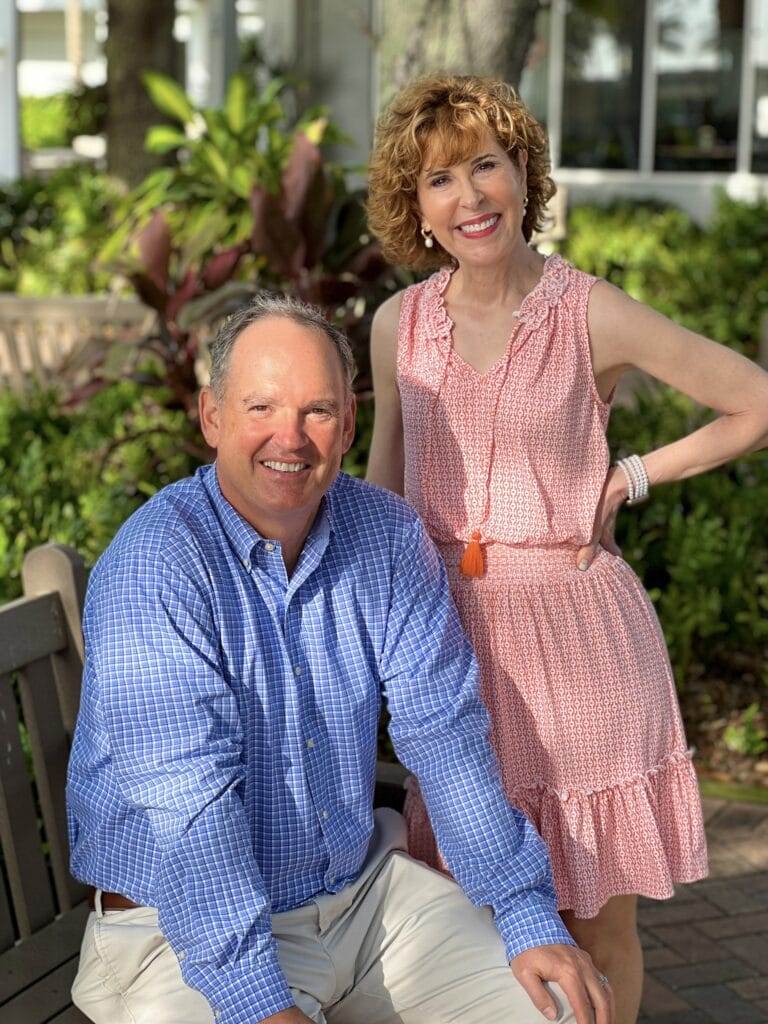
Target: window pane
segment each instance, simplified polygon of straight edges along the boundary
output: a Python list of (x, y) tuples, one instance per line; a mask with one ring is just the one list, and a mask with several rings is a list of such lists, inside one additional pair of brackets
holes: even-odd
[(752, 40), (755, 68), (755, 101), (753, 131), (753, 153), (752, 170), (757, 173), (765, 173), (768, 169), (768, 0), (756, 0), (753, 6), (753, 29)]
[(566, 18), (566, 28), (561, 165), (567, 167), (638, 168), (645, 2), (602, 4), (606, 11), (599, 16), (589, 12), (597, 6), (587, 0), (576, 0), (570, 6)]
[(657, 121), (655, 167), (659, 170), (700, 170), (731, 171), (735, 169), (736, 159), (743, 22), (743, 0), (656, 0), (658, 29), (656, 50), (657, 86)]

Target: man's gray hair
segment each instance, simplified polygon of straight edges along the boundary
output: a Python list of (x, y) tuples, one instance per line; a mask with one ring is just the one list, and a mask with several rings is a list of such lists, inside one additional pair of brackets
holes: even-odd
[(249, 304), (230, 316), (222, 325), (210, 347), (211, 366), (210, 371), (210, 385), (217, 398), (221, 399), (224, 393), (231, 353), (235, 343), (242, 332), (255, 323), (271, 317), (283, 317), (297, 324), (317, 331), (325, 336), (337, 350), (341, 362), (347, 389), (352, 389), (357, 370), (355, 359), (350, 343), (344, 332), (332, 325), (319, 308), (294, 297), (262, 291)]

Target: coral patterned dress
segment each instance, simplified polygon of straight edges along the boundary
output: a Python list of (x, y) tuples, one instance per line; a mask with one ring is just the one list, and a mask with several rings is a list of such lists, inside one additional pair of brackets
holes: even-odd
[[(610, 411), (595, 387), (587, 327), (587, 302), (594, 279), (555, 255), (548, 257), (540, 281), (521, 306), (505, 353), (487, 372), (479, 374), (452, 349), (452, 324), (442, 298), (452, 273), (446, 268), (404, 292), (398, 336), (397, 370), (405, 437), (405, 497), (421, 514), (446, 563), (454, 599), (479, 659), (483, 698), (491, 714), (493, 740), (508, 798), (532, 820), (549, 846), (560, 907), (590, 918), (614, 895), (636, 893), (659, 899), (673, 895), (673, 883), (692, 881), (707, 874), (705, 839), (696, 779), (686, 744), (665, 644), (651, 602), (628, 563), (602, 549), (586, 573), (576, 569), (575, 550), (590, 540), (596, 509), (610, 463), (605, 431)], [(406, 805), (411, 854), (438, 868), (442, 865), (418, 788), (412, 787)], [(465, 577), (457, 570), (464, 546), (479, 529), (487, 566), (482, 578)]]

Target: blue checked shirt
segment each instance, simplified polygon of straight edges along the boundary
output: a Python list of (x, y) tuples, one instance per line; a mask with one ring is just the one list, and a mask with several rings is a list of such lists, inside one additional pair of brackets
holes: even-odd
[(223, 498), (212, 466), (163, 490), (127, 521), (92, 573), (85, 610), (86, 663), (81, 706), (69, 769), (68, 798), (73, 874), (85, 882), (159, 909), (159, 925), (179, 958), (184, 980), (207, 998), (221, 1024), (251, 1024), (294, 1004), (279, 963), (269, 915), (303, 905), (319, 894), (337, 892), (357, 877), (371, 839), (377, 732), (382, 695), (391, 713), (390, 731), (398, 757), (419, 779), (441, 849), (453, 873), (475, 905), (491, 905), (510, 958), (531, 946), (571, 941), (557, 914), (546, 848), (530, 824), (503, 797), (487, 738), (488, 718), (478, 698), (476, 664), (450, 599), (443, 565), (415, 513), (396, 496), (341, 474), (329, 489), (291, 578), (286, 573), (279, 544), (262, 538)]

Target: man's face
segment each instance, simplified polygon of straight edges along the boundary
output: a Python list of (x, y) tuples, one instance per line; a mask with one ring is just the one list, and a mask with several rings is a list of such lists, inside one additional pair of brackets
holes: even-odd
[(207, 443), (217, 451), (217, 471), (222, 493), (240, 514), (265, 537), (309, 530), (322, 498), (339, 471), (343, 455), (351, 445), (354, 434), (355, 400), (346, 387), (340, 356), (331, 342), (321, 333), (280, 316), (266, 318), (243, 330), (232, 349), (222, 397), (217, 398), (209, 388), (202, 392), (200, 406), (202, 428)]

